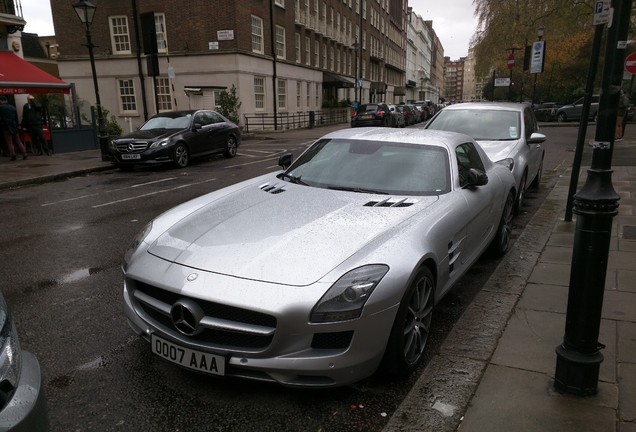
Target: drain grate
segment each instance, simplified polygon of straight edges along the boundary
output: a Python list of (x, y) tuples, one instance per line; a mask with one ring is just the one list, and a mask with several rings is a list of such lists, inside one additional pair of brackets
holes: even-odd
[(636, 240), (636, 226), (630, 226), (626, 225), (624, 226), (623, 227), (623, 238), (629, 240)]

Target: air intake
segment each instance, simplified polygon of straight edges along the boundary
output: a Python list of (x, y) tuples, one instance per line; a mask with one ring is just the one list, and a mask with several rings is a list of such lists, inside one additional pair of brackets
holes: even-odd
[(272, 185), (268, 184), (260, 185), (260, 189), (268, 193), (274, 194), (278, 194), (284, 192), (285, 190), (284, 188), (280, 187), (276, 184)]
[(405, 198), (400, 200), (390, 199), (390, 198), (385, 200), (379, 201), (370, 201), (363, 205), (365, 206), (372, 207), (409, 207), (415, 203), (409, 201)]

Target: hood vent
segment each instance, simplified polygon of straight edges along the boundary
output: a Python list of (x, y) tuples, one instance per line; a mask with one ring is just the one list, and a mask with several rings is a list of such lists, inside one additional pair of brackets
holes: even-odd
[(400, 200), (390, 199), (390, 198), (385, 200), (379, 201), (370, 201), (363, 205), (365, 206), (372, 207), (408, 207), (414, 204), (413, 202), (408, 202), (406, 198)]
[(265, 184), (260, 186), (260, 189), (266, 192), (273, 194), (277, 194), (281, 193), (285, 191), (285, 189), (276, 185)]

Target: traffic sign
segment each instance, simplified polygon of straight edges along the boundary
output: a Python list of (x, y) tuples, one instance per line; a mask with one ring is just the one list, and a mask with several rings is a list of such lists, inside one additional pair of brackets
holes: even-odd
[(514, 54), (515, 53), (511, 52), (508, 57), (507, 64), (507, 68), (511, 70), (514, 68), (515, 60)]
[(632, 74), (636, 74), (636, 52), (634, 53), (629, 54), (625, 60), (625, 68), (628, 72)]
[(610, 11), (610, 0), (596, 0), (594, 6), (593, 25), (598, 25), (605, 24), (609, 23)]

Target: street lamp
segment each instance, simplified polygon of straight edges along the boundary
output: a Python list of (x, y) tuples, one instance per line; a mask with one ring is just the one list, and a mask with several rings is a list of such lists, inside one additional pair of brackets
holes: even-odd
[(85, 25), (87, 43), (83, 45), (88, 48), (93, 80), (96, 103), (98, 127), (98, 139), (103, 162), (109, 160), (107, 149), (108, 149), (108, 136), (102, 111), (93, 51), (94, 45), (92, 42), (90, 28), (97, 7), (88, 0), (80, 0), (72, 5), (81, 22)]
[(354, 109), (357, 110), (358, 105), (358, 52), (360, 45), (358, 41), (358, 37), (356, 35), (355, 41), (352, 47), (355, 51), (354, 66)]

